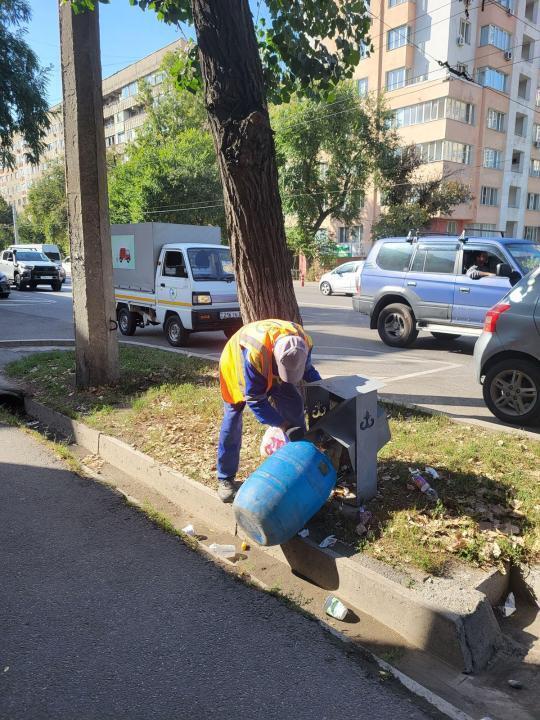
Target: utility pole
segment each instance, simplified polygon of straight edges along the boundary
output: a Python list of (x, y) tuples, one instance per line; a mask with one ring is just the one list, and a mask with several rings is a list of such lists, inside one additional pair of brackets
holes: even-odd
[(119, 375), (118, 347), (112, 274), (112, 259), (107, 186), (106, 158), (103, 119), (98, 2), (94, 11), (84, 11), (74, 14), (70, 2), (59, 2), (66, 178), (66, 191), (68, 202), (68, 219), (72, 264), (73, 301), (76, 349), (76, 387), (97, 386), (117, 382)]
[(12, 214), (13, 222), (14, 240), (15, 244), (19, 243), (18, 227), (17, 218), (17, 212), (15, 202), (14, 200), (12, 203)]

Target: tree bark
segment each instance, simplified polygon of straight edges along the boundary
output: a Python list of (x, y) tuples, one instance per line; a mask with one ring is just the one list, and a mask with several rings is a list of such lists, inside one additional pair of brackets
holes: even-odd
[(64, 4), (59, 0), (66, 177), (66, 190), (68, 202), (68, 219), (72, 264), (73, 301), (76, 345), (76, 383), (78, 387), (89, 387), (113, 383), (118, 380), (119, 370), (112, 271), (111, 239), (108, 206), (106, 159), (103, 120), (98, 5), (94, 12), (88, 11), (75, 15), (69, 3)]
[(278, 182), (274, 142), (268, 112), (261, 64), (248, 0), (191, 0), (205, 92), (205, 101), (217, 155), (223, 187), (226, 219), (237, 281), (240, 305), (244, 323), (272, 317), (300, 322), (300, 315), (293, 288)]

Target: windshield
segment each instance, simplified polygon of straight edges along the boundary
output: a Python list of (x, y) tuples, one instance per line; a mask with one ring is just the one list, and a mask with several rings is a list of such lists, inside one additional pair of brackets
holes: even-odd
[(56, 262), (60, 262), (60, 254), (56, 252), (50, 251), (46, 251), (45, 253), (46, 255), (51, 261)]
[(30, 261), (49, 262), (48, 258), (43, 254), (39, 252), (35, 251), (24, 251), (20, 250), (15, 252), (17, 260), (23, 262)]
[(192, 273), (194, 280), (207, 280), (230, 281), (234, 280), (233, 266), (229, 248), (206, 248), (191, 248), (187, 251)]
[(540, 243), (529, 243), (509, 244), (506, 246), (521, 269), (523, 273), (527, 273), (530, 271), (540, 267)]

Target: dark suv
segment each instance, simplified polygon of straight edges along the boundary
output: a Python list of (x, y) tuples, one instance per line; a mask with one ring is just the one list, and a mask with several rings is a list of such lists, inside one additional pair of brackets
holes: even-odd
[[(420, 330), (428, 331), (436, 338), (456, 338), (462, 335), (477, 336), (481, 334), (486, 312), (499, 301), (524, 274), (540, 265), (540, 244), (525, 240), (497, 237), (484, 238), (439, 236), (384, 238), (376, 242), (369, 254), (359, 279), (359, 286), (353, 301), (353, 309), (370, 316), (370, 327), (378, 330), (381, 339), (389, 346), (407, 347), (415, 341)], [(480, 255), (483, 261), (483, 272), (478, 279), (466, 273), (476, 265)]]

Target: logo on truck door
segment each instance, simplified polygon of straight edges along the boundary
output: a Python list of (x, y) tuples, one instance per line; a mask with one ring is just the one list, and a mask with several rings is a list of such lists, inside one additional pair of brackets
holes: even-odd
[(170, 287), (169, 290), (169, 295), (171, 299), (175, 299), (177, 296), (177, 292), (176, 288), (172, 287)]
[(113, 235), (111, 239), (112, 250), (113, 268), (118, 269), (131, 270), (135, 270), (135, 250), (134, 235)]

